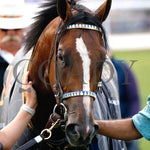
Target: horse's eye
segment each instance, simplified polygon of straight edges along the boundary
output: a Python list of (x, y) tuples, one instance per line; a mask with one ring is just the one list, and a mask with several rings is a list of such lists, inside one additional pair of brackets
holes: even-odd
[(60, 62), (64, 64), (65, 63), (63, 55), (61, 52), (58, 52), (57, 57)]
[(63, 59), (61, 54), (58, 54), (57, 57), (60, 61), (61, 60)]
[(57, 56), (60, 61), (63, 61), (63, 57), (62, 54), (58, 54)]

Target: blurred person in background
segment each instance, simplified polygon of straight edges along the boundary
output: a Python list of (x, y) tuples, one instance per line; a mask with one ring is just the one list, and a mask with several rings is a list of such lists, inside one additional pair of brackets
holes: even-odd
[[(117, 72), (118, 77), (119, 95), (120, 102), (121, 114), (122, 118), (130, 118), (132, 117), (139, 112), (140, 108), (140, 98), (138, 90), (138, 86), (136, 80), (136, 78), (130, 67), (125, 62), (125, 61), (117, 59), (116, 58), (112, 56), (111, 59), (114, 65)], [(138, 144), (136, 140), (134, 141), (130, 141), (126, 142), (127, 149), (130, 150), (138, 150)]]
[[(29, 22), (27, 16), (26, 18), (25, 13), (24, 8), (25, 10), (24, 0), (0, 0), (0, 98), (0, 129), (4, 127), (5, 125), (2, 120), (2, 119), (4, 116), (2, 115), (4, 102), (7, 98), (3, 98), (9, 96), (8, 93), (11, 92), (11, 88), (13, 85), (14, 76), (11, 64), (14, 60), (14, 57), (18, 54), (20, 58), (21, 56), (20, 51), (23, 51), (24, 47), (23, 44), (25, 29), (29, 26), (31, 22)], [(4, 74), (8, 74), (7, 75), (6, 79), (4, 79)], [(4, 84), (7, 83), (7, 85)], [(3, 93), (2, 91), (3, 89)]]
[(24, 1), (20, 0), (0, 0), (0, 96), (2, 91), (3, 85), (3, 76), (5, 71), (7, 67), (12, 61), (15, 55), (21, 48), (23, 44), (24, 30), (27, 25), (23, 12), (22, 7), (21, 9), (20, 4)]

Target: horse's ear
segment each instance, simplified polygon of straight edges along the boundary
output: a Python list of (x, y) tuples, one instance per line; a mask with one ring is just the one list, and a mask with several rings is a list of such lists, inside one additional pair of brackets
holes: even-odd
[(71, 16), (71, 8), (69, 2), (68, 4), (68, 0), (57, 0), (57, 10), (59, 15), (62, 19), (65, 23)]
[(95, 12), (95, 16), (99, 19), (102, 24), (103, 20), (104, 22), (107, 17), (109, 13), (111, 6), (111, 4), (112, 0), (106, 0)]

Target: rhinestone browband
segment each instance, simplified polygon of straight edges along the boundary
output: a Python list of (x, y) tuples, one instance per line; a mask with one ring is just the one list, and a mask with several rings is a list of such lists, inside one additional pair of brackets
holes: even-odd
[(98, 27), (94, 25), (84, 24), (72, 24), (68, 26), (67, 29), (74, 29), (78, 28), (81, 29), (85, 29), (94, 30), (102, 32), (101, 28)]

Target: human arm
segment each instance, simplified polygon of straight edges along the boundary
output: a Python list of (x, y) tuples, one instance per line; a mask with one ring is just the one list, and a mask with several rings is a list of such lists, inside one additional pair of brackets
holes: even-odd
[(142, 137), (142, 136), (138, 131), (134, 125), (132, 118), (128, 119), (114, 120), (96, 120), (96, 122), (99, 126), (99, 128), (98, 133), (115, 139), (125, 140), (125, 141), (137, 139)]
[[(32, 117), (32, 115), (28, 112), (23, 109), (20, 109), (19, 113), (17, 115), (12, 122), (11, 122), (5, 127), (1, 130), (0, 131), (0, 142), (2, 143), (4, 150), (6, 149), (10, 149), (13, 145), (19, 138), (23, 133), (25, 129), (26, 128), (28, 123)], [(32, 86), (32, 81), (31, 83), (30, 81), (28, 85), (28, 75), (30, 73), (27, 73), (25, 77), (25, 84), (23, 88), (24, 89), (24, 93), (26, 98), (26, 106), (31, 107), (29, 108), (35, 109), (37, 106), (37, 100), (35, 91)], [(27, 89), (30, 89), (30, 91), (29, 93)]]
[(106, 136), (111, 137), (115, 139), (126, 140), (132, 140), (137, 139), (143, 136), (145, 138), (148, 140), (150, 140), (150, 105), (150, 95), (147, 100), (147, 104), (144, 108), (144, 109), (139, 112), (131, 118), (130, 119), (112, 120), (96, 120), (96, 121), (99, 126), (99, 128), (98, 133)]

